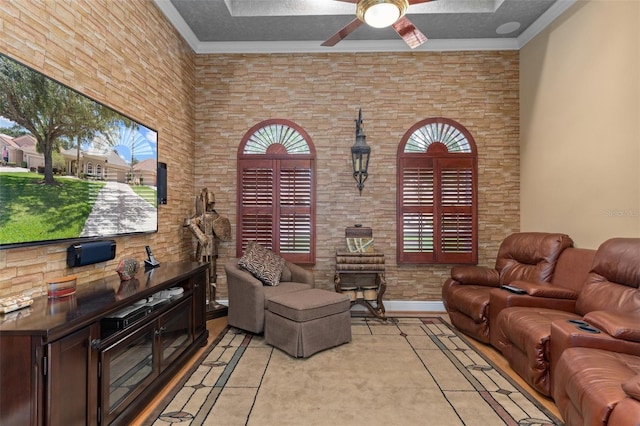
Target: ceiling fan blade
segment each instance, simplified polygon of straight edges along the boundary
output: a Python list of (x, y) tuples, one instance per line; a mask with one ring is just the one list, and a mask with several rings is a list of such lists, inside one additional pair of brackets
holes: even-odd
[[(425, 3), (432, 1), (435, 1), (433, 0), (408, 0), (408, 4), (411, 5)], [(348, 0), (340, 0), (343, 1), (350, 1)]]
[(398, 33), (411, 49), (413, 49), (419, 46), (428, 40), (426, 36), (421, 32), (404, 16), (392, 25), (393, 29)]
[(324, 42), (320, 45), (330, 47), (335, 45), (356, 29), (364, 23), (357, 18), (353, 20)]

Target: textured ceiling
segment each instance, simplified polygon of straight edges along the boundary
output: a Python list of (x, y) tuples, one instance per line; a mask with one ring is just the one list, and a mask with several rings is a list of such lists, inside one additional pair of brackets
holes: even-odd
[[(257, 52), (405, 51), (410, 50), (391, 28), (377, 29), (362, 25), (334, 47), (320, 47), (321, 43), (355, 18), (355, 4), (332, 0), (153, 0), (197, 53), (226, 52)], [(576, 0), (436, 0), (428, 3), (411, 5), (406, 15), (414, 25), (430, 39), (416, 50), (468, 50), (518, 49), (568, 8)], [(505, 24), (509, 32), (500, 34), (498, 29)]]

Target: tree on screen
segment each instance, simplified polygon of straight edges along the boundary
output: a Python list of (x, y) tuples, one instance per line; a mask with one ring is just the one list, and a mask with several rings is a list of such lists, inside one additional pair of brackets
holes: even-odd
[(0, 54), (0, 115), (16, 123), (31, 133), (36, 139), (36, 150), (44, 156), (44, 184), (56, 184), (53, 175), (53, 153), (58, 152), (62, 143), (77, 140), (90, 140), (100, 133), (105, 133), (123, 119), (121, 115), (59, 83)]

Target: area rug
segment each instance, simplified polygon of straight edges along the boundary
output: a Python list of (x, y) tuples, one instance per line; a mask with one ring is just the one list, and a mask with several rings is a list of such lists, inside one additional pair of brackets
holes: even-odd
[(172, 391), (152, 416), (149, 425), (294, 425), (298, 426), (387, 425), (561, 425), (560, 421), (474, 348), (440, 317), (426, 318), (395, 318), (384, 321), (367, 318), (352, 318), (352, 342), (316, 354), (307, 359), (296, 359), (264, 343), (263, 336), (248, 334), (233, 328), (227, 328), (186, 379)]

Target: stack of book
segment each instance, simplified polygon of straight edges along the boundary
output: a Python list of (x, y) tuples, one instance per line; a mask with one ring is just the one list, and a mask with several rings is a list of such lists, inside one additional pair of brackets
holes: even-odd
[(385, 263), (384, 254), (373, 252), (360, 253), (342, 252), (336, 252), (336, 272), (384, 272), (385, 268)]

